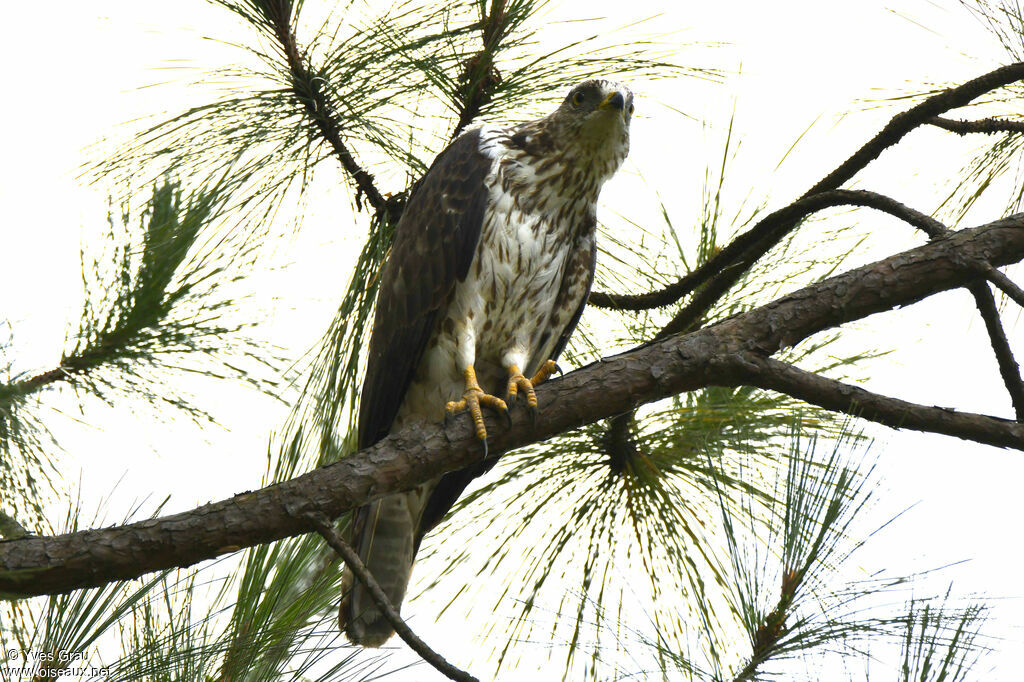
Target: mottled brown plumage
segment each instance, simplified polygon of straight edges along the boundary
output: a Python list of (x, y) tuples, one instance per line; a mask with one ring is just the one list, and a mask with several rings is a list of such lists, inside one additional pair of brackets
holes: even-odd
[[(581, 315), (594, 276), (596, 203), (602, 184), (614, 173), (628, 152), (628, 132), (633, 96), (625, 86), (597, 79), (576, 86), (557, 110), (545, 118), (508, 128), (476, 127), (458, 137), (436, 160), (410, 199), (396, 230), (391, 254), (383, 270), (359, 413), (359, 445), (366, 448), (409, 421), (442, 419), (447, 405), (450, 412), (471, 411), (480, 438), (487, 438), (477, 403), (504, 410), (505, 401), (489, 393), (520, 394), (531, 405), (532, 383), (545, 377), (537, 372), (562, 352)], [(353, 544), (392, 602), (401, 605), (415, 554), (424, 535), (440, 521), (472, 479), (492, 467), (492, 459), (362, 507), (353, 516)], [(379, 647), (393, 632), (360, 585), (354, 585), (341, 606), (340, 621), (353, 643)]]

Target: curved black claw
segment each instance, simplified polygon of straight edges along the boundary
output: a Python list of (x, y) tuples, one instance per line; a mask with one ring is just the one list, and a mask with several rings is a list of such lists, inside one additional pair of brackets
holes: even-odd
[(513, 422), (510, 409), (504, 412), (507, 422), (507, 428), (511, 428), (513, 424)]
[(536, 425), (537, 416), (539, 411), (538, 407), (535, 405), (529, 406), (528, 404), (527, 408), (527, 412), (531, 427)]
[(487, 459), (489, 455), (488, 448), (487, 439), (485, 438), (484, 437), (481, 441), (483, 449), (483, 459)]
[(564, 376), (564, 372), (562, 368), (556, 363), (555, 363), (553, 368), (554, 372), (557, 372), (559, 376)]

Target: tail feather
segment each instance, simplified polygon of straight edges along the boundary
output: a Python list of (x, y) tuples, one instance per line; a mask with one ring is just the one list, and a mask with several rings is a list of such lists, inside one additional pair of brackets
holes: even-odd
[[(408, 492), (387, 496), (357, 510), (354, 517), (352, 545), (395, 609), (399, 611), (410, 579), (416, 549), (415, 535), (426, 498), (433, 486), (428, 484)], [(351, 587), (347, 597), (342, 601), (339, 613), (339, 623), (352, 643), (367, 647), (380, 647), (395, 632), (366, 588), (346, 572), (346, 581)]]

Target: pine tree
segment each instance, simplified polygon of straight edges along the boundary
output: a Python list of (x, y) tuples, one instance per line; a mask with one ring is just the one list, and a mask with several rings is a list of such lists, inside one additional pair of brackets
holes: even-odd
[[(480, 458), (467, 424), (430, 425), (356, 453), (354, 430), (362, 358), (382, 263), (409, 193), (437, 153), (473, 120), (515, 121), (547, 113), (576, 81), (608, 73), (649, 93), (677, 78), (727, 83), (723, 70), (682, 65), (700, 51), (673, 38), (619, 44), (605, 22), (582, 22), (569, 33), (551, 33), (542, 0), (503, 0), (324, 7), (299, 0), (213, 0), (246, 28), (239, 64), (214, 71), (222, 96), (145, 127), (87, 172), (112, 194), (105, 239), (82, 248), (83, 307), (56, 368), (22, 371), (17, 335), (2, 343), (8, 373), (0, 391), (0, 638), (10, 665), (37, 666), (27, 680), (74, 674), (86, 663), (59, 653), (91, 651), (89, 680), (372, 680), (406, 664), (401, 655), (348, 648), (334, 623), (345, 563), (335, 552), (353, 507)], [(834, 170), (823, 159), (822, 178), (799, 198), (728, 201), (738, 144), (732, 121), (706, 171), (697, 219), (657, 206), (661, 224), (638, 223), (629, 206), (603, 205), (600, 266), (591, 303), (567, 353), (566, 366), (584, 368), (539, 389), (546, 408), (536, 428), (516, 414), (511, 430), (495, 427), (490, 451), (503, 457), (425, 541), (405, 617), (428, 646), (446, 625), (473, 618), (479, 641), (446, 652), (452, 678), (511, 679), (540, 667), (572, 679), (833, 679), (836, 671), (891, 648), (906, 680), (966, 679), (984, 648), (977, 635), (986, 609), (951, 590), (932, 599), (903, 596), (914, 576), (885, 575), (851, 580), (843, 570), (873, 529), (857, 525), (877, 483), (867, 421), (1024, 450), (1024, 385), (1000, 316), (1000, 304), (1024, 306), (1024, 292), (998, 269), (1024, 259), (1020, 214), (964, 230), (959, 226), (984, 193), (1020, 211), (1020, 182), (1008, 193), (1001, 182), (1021, 157), (1022, 18), (1014, 3), (971, 3), (1014, 62), (962, 84), (949, 84), (897, 101), (905, 110)], [(197, 431), (215, 424), (218, 408), (194, 394), (230, 381), (290, 403), (288, 419), (267, 428), (267, 488), (172, 517), (130, 518), (92, 534), (58, 474), (65, 438), (49, 425), (73, 405), (86, 424), (101, 407), (184, 416)], [(856, 386), (886, 349), (850, 348), (839, 326), (961, 286), (972, 295), (989, 336), (1017, 421), (898, 401)], [(253, 271), (273, 262), (272, 250), (325, 181), (347, 189), (356, 219), (343, 229), (362, 244), (331, 322), (308, 357), (293, 357), (260, 334), (268, 310), (250, 292)], [(925, 125), (985, 140), (930, 216), (873, 191), (849, 189), (873, 160)], [(837, 207), (879, 210), (929, 238), (927, 245), (853, 269), (868, 236), (856, 227), (856, 213), (822, 212)], [(984, 100), (986, 118), (949, 119), (946, 112)], [(602, 388), (586, 405), (566, 407), (583, 384)], [(60, 523), (51, 512), (59, 504), (70, 510)]]

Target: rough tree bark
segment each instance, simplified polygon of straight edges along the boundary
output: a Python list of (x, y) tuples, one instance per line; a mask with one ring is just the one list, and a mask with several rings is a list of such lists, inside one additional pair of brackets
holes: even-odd
[[(1024, 213), (975, 228), (951, 233), (930, 243), (809, 286), (756, 309), (687, 335), (666, 338), (587, 366), (539, 388), (540, 417), (532, 425), (523, 410), (514, 410), (511, 429), (495, 421), (488, 424), (490, 451), (493, 456), (626, 411), (655, 400), (708, 386), (748, 384), (785, 392), (828, 409), (857, 414), (884, 424), (940, 433), (1024, 451), (1024, 423), (903, 402), (816, 376), (772, 359), (768, 356), (823, 330), (909, 304), (979, 279), (978, 263), (1002, 266), (1024, 260)], [(467, 420), (456, 420), (451, 425), (419, 424), (331, 465), (285, 482), (179, 514), (123, 526), (50, 537), (31, 537), (0, 543), (0, 592), (12, 597), (56, 593), (137, 577), (151, 571), (186, 566), (253, 545), (316, 530), (310, 514), (322, 513), (332, 518), (376, 498), (411, 487), (430, 478), (477, 461), (482, 451)]]

